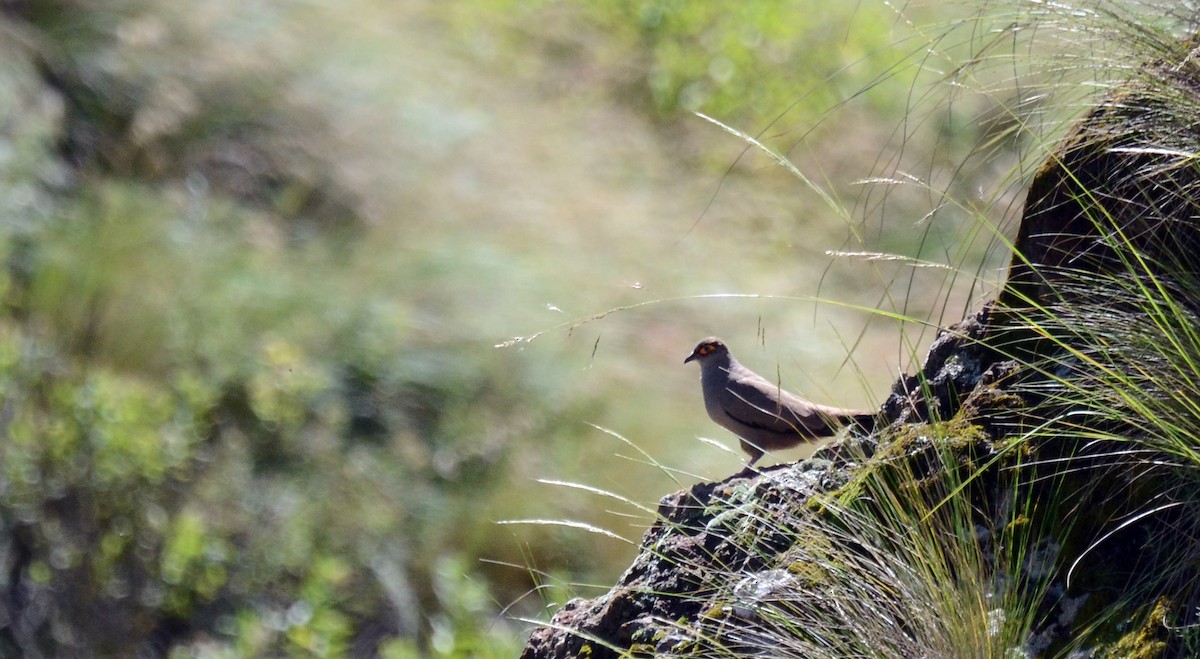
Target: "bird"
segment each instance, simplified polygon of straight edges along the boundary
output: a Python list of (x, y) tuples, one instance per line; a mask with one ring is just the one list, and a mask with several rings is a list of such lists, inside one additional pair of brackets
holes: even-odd
[(706, 411), (712, 420), (739, 437), (741, 447), (749, 456), (749, 462), (739, 475), (752, 472), (754, 466), (766, 451), (792, 448), (802, 443), (836, 435), (843, 426), (856, 425), (868, 431), (874, 428), (876, 414), (868, 411), (837, 408), (813, 403), (784, 390), (738, 362), (724, 342), (714, 336), (700, 341), (683, 363), (699, 361), (701, 385)]

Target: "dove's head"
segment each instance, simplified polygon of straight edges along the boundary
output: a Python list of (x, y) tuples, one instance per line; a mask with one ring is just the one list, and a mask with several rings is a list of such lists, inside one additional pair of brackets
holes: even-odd
[(726, 358), (730, 355), (729, 351), (725, 344), (719, 339), (714, 337), (709, 337), (701, 341), (697, 344), (692, 352), (684, 361), (685, 364), (697, 359), (702, 365), (715, 359)]

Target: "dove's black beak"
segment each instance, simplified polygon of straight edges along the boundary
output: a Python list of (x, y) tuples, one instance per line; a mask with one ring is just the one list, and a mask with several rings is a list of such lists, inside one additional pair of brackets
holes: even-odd
[(686, 364), (696, 359), (698, 356), (696, 352), (694, 352), (686, 358), (683, 363)]

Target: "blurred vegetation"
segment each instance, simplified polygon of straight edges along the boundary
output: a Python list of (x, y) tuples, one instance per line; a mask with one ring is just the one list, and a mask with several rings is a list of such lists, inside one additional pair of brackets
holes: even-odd
[[(663, 0), (624, 0), (601, 3), (574, 3), (567, 0), (492, 0), (471, 5), (472, 27), (508, 22), (512, 42), (530, 39), (527, 17), (552, 20), (536, 37), (558, 54), (599, 54), (614, 64), (597, 77), (615, 89), (631, 104), (664, 121), (677, 122), (680, 111), (701, 112), (738, 124), (760, 127), (786, 113), (784, 129), (815, 124), (833, 108), (865, 89), (870, 81), (898, 60), (901, 47), (892, 31), (899, 16), (881, 6), (872, 7), (854, 3), (818, 6), (812, 3), (752, 0), (731, 5)], [(871, 94), (869, 109), (896, 117), (904, 110), (906, 79), (879, 77), (890, 93)], [(564, 29), (554, 31), (555, 18)]]
[[(0, 4), (0, 423), (0, 655), (274, 656), (278, 655), (515, 656), (522, 630), (505, 615), (538, 615), (542, 596), (528, 591), (543, 582), (610, 581), (633, 550), (607, 538), (545, 527), (497, 527), (497, 519), (542, 516), (602, 521), (635, 539), (645, 524), (601, 511), (593, 498), (532, 485), (536, 477), (586, 479), (646, 502), (677, 486), (655, 467), (620, 457), (625, 446), (586, 423), (612, 426), (684, 473), (719, 477), (735, 468), (730, 457), (688, 440), (711, 429), (700, 415), (693, 375), (677, 365), (696, 336), (785, 337), (801, 350), (782, 369), (809, 393), (851, 404), (878, 399), (900, 358), (894, 327), (848, 309), (817, 310), (798, 299), (817, 294), (871, 307), (887, 300), (888, 265), (831, 264), (824, 251), (844, 245), (854, 226), (752, 157), (739, 160), (741, 145), (687, 114), (696, 109), (753, 132), (796, 103), (782, 128), (824, 126), (811, 136), (776, 136), (805, 153), (813, 174), (850, 196), (888, 139), (907, 82), (899, 78), (837, 123), (826, 118), (888, 66), (897, 18), (885, 5), (746, 2), (733, 7), (665, 1), (644, 2), (280, 3), (14, 0)], [(914, 257), (938, 254), (962, 234), (954, 222), (929, 221), (915, 205), (871, 239)], [(595, 311), (677, 297), (509, 351), (491, 346)], [(745, 291), (778, 295), (782, 300), (694, 300), (691, 295)], [(851, 343), (870, 367), (840, 369)], [(901, 289), (936, 292), (944, 281), (935, 277)], [(908, 313), (937, 316), (948, 295)]]

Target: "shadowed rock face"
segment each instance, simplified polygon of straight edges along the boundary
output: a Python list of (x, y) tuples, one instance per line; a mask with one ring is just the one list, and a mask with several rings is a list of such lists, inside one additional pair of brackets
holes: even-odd
[[(997, 301), (939, 335), (919, 373), (899, 379), (881, 412), (891, 424), (869, 435), (850, 435), (803, 463), (776, 467), (753, 479), (700, 484), (662, 499), (659, 520), (643, 537), (642, 552), (609, 593), (596, 599), (571, 601), (529, 639), (523, 658), (703, 655), (704, 638), (718, 638), (725, 649), (738, 648), (739, 638), (753, 636), (753, 624), (735, 604), (749, 592), (766, 598), (788, 577), (798, 539), (812, 532), (795, 512), (810, 507), (814, 496), (842, 489), (880, 450), (908, 464), (908, 473), (935, 480), (948, 452), (964, 464), (986, 464), (965, 492), (983, 524), (1004, 524), (1007, 504), (998, 498), (1018, 466), (1032, 482), (1045, 478), (1045, 490), (1033, 493), (1072, 511), (1071, 520), (1041, 519), (1032, 546), (1055, 547), (1042, 614), (1027, 646), (1050, 654), (1067, 646), (1083, 630), (1100, 639), (1096, 629), (1110, 623), (1110, 656), (1186, 656), (1177, 639), (1168, 639), (1160, 608), (1165, 601), (1177, 612), (1193, 611), (1200, 600), (1200, 578), (1128, 594), (1129, 583), (1144, 583), (1177, 555), (1166, 552), (1200, 538), (1200, 513), (1170, 508), (1110, 535), (1115, 523), (1156, 505), (1172, 482), (1148, 463), (1109, 457), (1123, 450), (1111, 442), (1085, 440), (1088, 430), (1135, 438), (1149, 425), (1106, 396), (1108, 383), (1096, 375), (1105, 368), (1147, 367), (1137, 348), (1163, 328), (1145, 321), (1146, 297), (1129, 299), (1128, 281), (1156, 281), (1153, 290), (1185, 309), (1200, 309), (1196, 283), (1200, 267), (1200, 92), (1200, 75), (1187, 44), (1181, 44), (1178, 66), (1150, 65), (1144, 78), (1113, 95), (1086, 116), (1032, 180), (1007, 287)], [(1087, 617), (1115, 603), (1126, 607), (1123, 620), (1155, 610), (1134, 641), (1127, 627)], [(912, 441), (914, 428), (947, 423), (962, 430), (941, 436), (947, 447)], [(996, 448), (1033, 428), (1041, 429), (1016, 452)], [(1028, 462), (1088, 468), (1032, 471)], [(1067, 566), (1086, 557), (1067, 583)], [(1103, 538), (1103, 551), (1087, 551)], [(1129, 347), (1112, 343), (1129, 337)]]
[[(1049, 304), (1070, 293), (1055, 284), (1081, 276), (1131, 273), (1171, 277), (1200, 273), (1200, 225), (1196, 221), (1196, 210), (1200, 205), (1200, 168), (1195, 160), (1200, 149), (1200, 62), (1195, 57), (1194, 44), (1180, 44), (1179, 65), (1150, 64), (1144, 77), (1092, 109), (1072, 131), (1031, 182), (1017, 242), (1019, 253), (1011, 262), (1007, 288), (1000, 301), (1006, 306), (1024, 307), (1031, 301)], [(1130, 257), (1136, 254), (1142, 262), (1130, 263)]]

